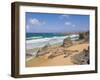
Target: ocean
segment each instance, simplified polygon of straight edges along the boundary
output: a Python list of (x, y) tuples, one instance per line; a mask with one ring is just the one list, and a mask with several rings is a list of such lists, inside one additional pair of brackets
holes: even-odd
[(35, 39), (46, 38), (59, 37), (66, 36), (64, 34), (56, 33), (26, 33), (26, 40)]
[[(62, 45), (63, 44), (63, 40), (68, 37), (70, 36), (72, 39), (77, 39), (78, 37), (78, 35), (68, 35), (57, 33), (26, 33), (26, 49), (28, 54), (35, 54), (39, 48), (43, 47), (47, 45)], [(31, 50), (31, 51), (30, 52), (30, 50)]]
[(69, 37), (63, 34), (55, 33), (26, 33), (26, 45), (27, 49), (35, 48), (38, 47), (42, 47), (46, 45), (47, 44), (51, 45), (55, 44), (62, 43), (63, 39), (66, 39), (64, 38)]

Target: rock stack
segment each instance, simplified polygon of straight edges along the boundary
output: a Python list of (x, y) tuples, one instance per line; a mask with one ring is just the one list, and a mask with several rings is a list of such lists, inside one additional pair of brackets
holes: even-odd
[(73, 44), (71, 40), (67, 38), (65, 39), (64, 40), (62, 46), (63, 47), (67, 47), (65, 48), (72, 46)]
[(40, 48), (37, 52), (37, 56), (40, 56), (46, 54), (44, 53), (49, 53), (47, 51), (50, 46), (49, 43), (44, 46), (45, 47)]

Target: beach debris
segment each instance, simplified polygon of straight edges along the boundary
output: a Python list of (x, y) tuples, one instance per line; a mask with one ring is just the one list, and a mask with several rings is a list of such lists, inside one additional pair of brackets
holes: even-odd
[(73, 56), (72, 55), (72, 59), (71, 57), (73, 63), (76, 64), (80, 64), (78, 65), (85, 64), (89, 64), (89, 47), (88, 50), (85, 49), (78, 54), (77, 54)]

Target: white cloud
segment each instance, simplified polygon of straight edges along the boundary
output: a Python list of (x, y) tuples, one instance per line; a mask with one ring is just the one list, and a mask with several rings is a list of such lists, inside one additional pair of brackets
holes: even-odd
[(73, 23), (69, 22), (65, 22), (65, 25), (69, 26), (70, 25)]
[(31, 19), (30, 20), (30, 24), (33, 25), (42, 25), (46, 23), (43, 21), (41, 21), (35, 18)]
[(62, 15), (62, 17), (67, 17), (68, 19), (69, 15), (64, 15), (66, 14)]
[(66, 26), (75, 27), (77, 26), (71, 22), (66, 22), (64, 23)]
[(64, 19), (64, 18), (68, 19), (70, 16), (66, 14), (63, 15), (62, 16), (61, 14), (60, 19)]

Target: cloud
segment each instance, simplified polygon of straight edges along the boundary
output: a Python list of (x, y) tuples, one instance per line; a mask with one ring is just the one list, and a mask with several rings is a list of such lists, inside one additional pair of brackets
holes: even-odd
[(66, 22), (63, 24), (67, 25), (65, 26), (76, 27), (76, 24), (74, 24), (71, 22)]
[(65, 22), (65, 25), (69, 26), (70, 24), (71, 26), (71, 22)]
[(65, 14), (63, 15), (62, 16), (61, 14), (60, 19), (65, 19), (63, 18), (68, 19), (70, 16), (66, 14)]
[(32, 26), (37, 25), (42, 25), (46, 23), (43, 21), (41, 21), (35, 18), (31, 18), (33, 19), (29, 19), (31, 20), (29, 21)]

